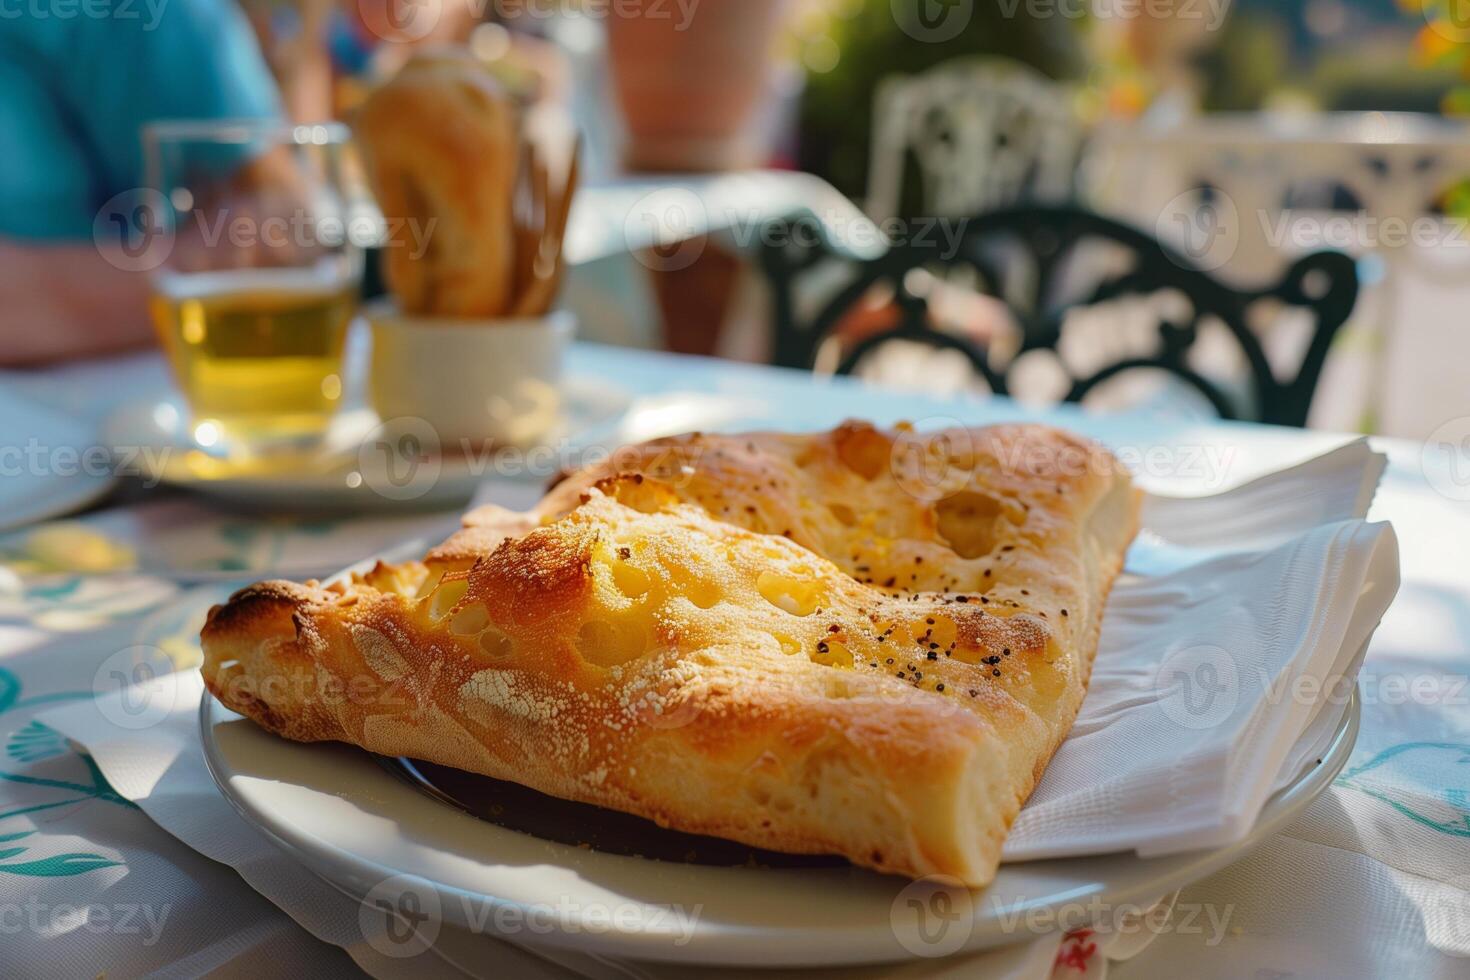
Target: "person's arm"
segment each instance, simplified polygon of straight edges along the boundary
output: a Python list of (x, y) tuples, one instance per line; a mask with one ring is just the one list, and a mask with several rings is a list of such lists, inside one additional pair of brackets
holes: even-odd
[(0, 238), (0, 351), (0, 367), (33, 364), (64, 358), (85, 357), (142, 347), (154, 337), (148, 321), (146, 275), (121, 270), (105, 260), (94, 244), (40, 244)]
[[(149, 341), (147, 274), (124, 271), (106, 260), (93, 240), (96, 209), (105, 199), (146, 186), (140, 140), (140, 127), (156, 119), (280, 118), (277, 93), (249, 27), (233, 0), (173, 0), (143, 8), (147, 15), (124, 21), (73, 18), (25, 19), (6, 26), (16, 36), (0, 38), (0, 65), (0, 124), (16, 123), (19, 143), (0, 162), (0, 360), (9, 365), (110, 352), (143, 345)], [(53, 172), (66, 174), (67, 181), (52, 179)]]

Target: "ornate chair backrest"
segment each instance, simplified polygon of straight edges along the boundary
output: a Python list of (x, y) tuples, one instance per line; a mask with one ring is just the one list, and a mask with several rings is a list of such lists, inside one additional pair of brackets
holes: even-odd
[[(1057, 357), (1067, 374), (1065, 400), (1080, 401), (1104, 382), (1130, 371), (1149, 369), (1166, 372), (1200, 393), (1221, 417), (1304, 426), (1331, 342), (1354, 308), (1359, 289), (1355, 261), (1340, 252), (1318, 252), (1296, 260), (1280, 281), (1262, 289), (1240, 290), (1224, 284), (1178, 252), (1137, 229), (1072, 206), (1038, 206), (997, 211), (964, 220), (962, 233), (951, 243), (941, 236), (916, 238), (857, 268), (852, 280), (806, 323), (797, 323), (793, 296), (800, 271), (814, 263), (813, 248), (769, 247), (762, 256), (772, 288), (776, 326), (775, 361), (786, 366), (813, 368), (819, 346), (836, 335), (845, 317), (879, 287), (890, 291), (898, 323), (842, 349), (836, 372), (848, 375), (885, 343), (902, 340), (961, 352), (994, 393), (1012, 395), (1013, 369), (1020, 356), (1039, 349), (1057, 353), (1069, 315), (1126, 300), (1168, 294), (1178, 300), (1173, 311), (1153, 312), (1147, 345), (1081, 371)], [(978, 290), (1005, 302), (1018, 334), (1003, 355), (995, 346), (961, 332), (936, 328), (923, 283), (935, 280), (915, 272), (948, 271), (966, 267)], [(1301, 310), (1310, 322), (1309, 336), (1299, 362), (1282, 378), (1252, 327), (1258, 306)], [(1200, 370), (1190, 357), (1207, 324), (1231, 341), (1247, 371), (1243, 397)], [(1077, 264), (1085, 264), (1095, 274), (1079, 289)], [(812, 241), (811, 235), (770, 236), (772, 241)], [(1113, 261), (1096, 263), (1098, 248), (1105, 249)]]

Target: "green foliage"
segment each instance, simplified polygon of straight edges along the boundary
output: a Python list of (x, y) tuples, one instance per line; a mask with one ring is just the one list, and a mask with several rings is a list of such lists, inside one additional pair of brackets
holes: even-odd
[(1237, 13), (1225, 22), (1220, 40), (1203, 60), (1205, 80), (1202, 107), (1207, 111), (1253, 111), (1261, 108), (1269, 95), (1280, 86), (1288, 72), (1290, 56), (1286, 40), (1287, 26), (1284, 21), (1273, 15), (1252, 11)]

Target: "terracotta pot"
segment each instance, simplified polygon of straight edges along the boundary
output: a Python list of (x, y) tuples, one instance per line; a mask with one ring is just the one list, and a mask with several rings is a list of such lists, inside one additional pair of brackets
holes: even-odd
[(772, 51), (788, 0), (701, 0), (693, 4), (656, 0), (627, 0), (611, 6), (607, 22), (609, 55), (616, 95), (629, 131), (624, 163), (632, 171), (720, 171), (759, 165), (762, 151), (751, 128), (757, 107), (771, 92)]

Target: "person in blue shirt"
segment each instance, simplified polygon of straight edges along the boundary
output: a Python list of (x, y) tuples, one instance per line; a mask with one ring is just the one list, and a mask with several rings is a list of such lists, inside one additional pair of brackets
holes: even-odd
[(113, 197), (145, 186), (141, 126), (158, 119), (279, 118), (281, 99), (250, 27), (233, 0), (0, 0), (0, 339), (0, 364), (14, 365), (127, 349), (149, 339), (145, 276), (110, 264), (93, 240), (93, 228), (100, 209)]

